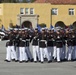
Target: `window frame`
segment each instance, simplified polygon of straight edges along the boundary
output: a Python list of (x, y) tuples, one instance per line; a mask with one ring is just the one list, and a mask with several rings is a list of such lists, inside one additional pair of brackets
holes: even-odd
[(68, 14), (71, 16), (75, 15), (75, 9), (73, 8), (69, 8), (68, 10)]
[[(30, 15), (34, 15), (34, 8), (30, 8)], [(31, 9), (33, 9), (31, 12)], [(32, 12), (32, 13), (31, 13)]]
[(58, 15), (58, 8), (52, 8), (51, 13), (53, 15)]
[[(29, 8), (25, 8), (25, 15), (28, 15), (29, 13)], [(26, 9), (28, 9), (27, 13), (26, 14)]]
[(24, 12), (24, 8), (20, 8), (20, 13), (21, 15), (26, 14)]

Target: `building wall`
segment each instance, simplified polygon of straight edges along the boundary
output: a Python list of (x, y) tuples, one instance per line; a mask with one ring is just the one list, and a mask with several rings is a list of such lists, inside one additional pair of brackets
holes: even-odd
[(20, 8), (34, 8), (34, 11), (36, 15), (39, 15), (39, 19), (38, 22), (39, 24), (44, 23), (48, 26), (50, 26), (50, 11), (49, 6), (51, 5), (47, 6), (49, 5), (45, 3), (44, 4), (40, 3), (42, 4), (38, 3), (39, 4), (30, 3), (27, 4), (23, 3), (16, 3), (18, 4), (10, 3), (7, 3), (3, 4), (3, 9), (4, 9), (3, 13), (3, 17), (2, 22), (5, 26), (7, 29), (10, 22), (11, 23), (12, 22), (15, 26), (17, 23), (17, 15), (20, 14)]
[[(13, 23), (13, 25), (16, 25), (17, 23), (17, 15), (20, 14), (20, 8), (34, 8), (34, 11), (36, 15), (39, 15), (38, 20), (38, 24), (44, 23), (48, 26), (46, 27), (50, 27), (50, 24), (54, 25), (59, 21), (65, 22), (64, 23), (65, 25), (69, 25), (76, 21), (76, 13), (75, 11), (75, 15), (73, 16), (68, 15), (68, 9), (70, 8), (74, 8), (75, 10), (76, 12), (76, 6), (76, 5), (52, 5), (49, 3), (15, 3), (17, 4), (13, 3), (2, 3), (4, 4), (0, 4), (0, 6), (3, 10), (2, 9), (3, 13), (4, 14), (0, 15), (0, 19), (2, 20), (2, 24), (7, 28), (8, 28), (9, 23)], [(58, 8), (58, 15), (51, 15), (51, 9), (54, 8)]]
[[(53, 14), (52, 17), (52, 24), (55, 25), (56, 23), (56, 22), (60, 21), (64, 22), (65, 25), (69, 25), (74, 23), (76, 20), (76, 5), (52, 5), (52, 8), (58, 8), (58, 15), (54, 16)], [(69, 15), (68, 12), (69, 8), (74, 8), (75, 10), (75, 15)]]
[(2, 24), (3, 14), (3, 4), (0, 4), (0, 28)]

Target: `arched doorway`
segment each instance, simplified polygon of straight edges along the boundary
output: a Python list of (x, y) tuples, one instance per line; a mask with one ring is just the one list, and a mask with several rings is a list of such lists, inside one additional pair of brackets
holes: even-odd
[(24, 21), (22, 24), (22, 28), (26, 27), (27, 28), (32, 28), (32, 23), (29, 21)]
[(55, 24), (55, 27), (59, 26), (63, 28), (65, 28), (66, 25), (63, 23), (65, 22), (59, 21)]
[(76, 20), (72, 25), (75, 30), (76, 28)]

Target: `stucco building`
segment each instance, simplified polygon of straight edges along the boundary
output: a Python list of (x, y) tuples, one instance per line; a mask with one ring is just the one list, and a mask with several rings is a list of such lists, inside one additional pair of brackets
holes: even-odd
[(7, 28), (9, 27), (7, 26), (11, 23), (14, 25), (27, 25), (25, 26), (33, 25), (31, 26), (36, 27), (37, 24), (42, 24), (42, 23), (46, 24), (47, 27), (50, 27), (50, 25), (55, 25), (53, 26), (60, 25), (67, 25), (74, 24), (75, 26), (76, 22), (76, 0), (37, 0), (33, 3), (1, 3), (0, 6), (0, 25), (2, 25), (2, 24)]

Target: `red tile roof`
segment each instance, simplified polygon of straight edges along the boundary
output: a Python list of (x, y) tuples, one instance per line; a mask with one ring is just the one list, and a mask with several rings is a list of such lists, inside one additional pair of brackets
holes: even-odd
[(35, 3), (45, 3), (58, 4), (76, 4), (76, 0), (36, 0)]

